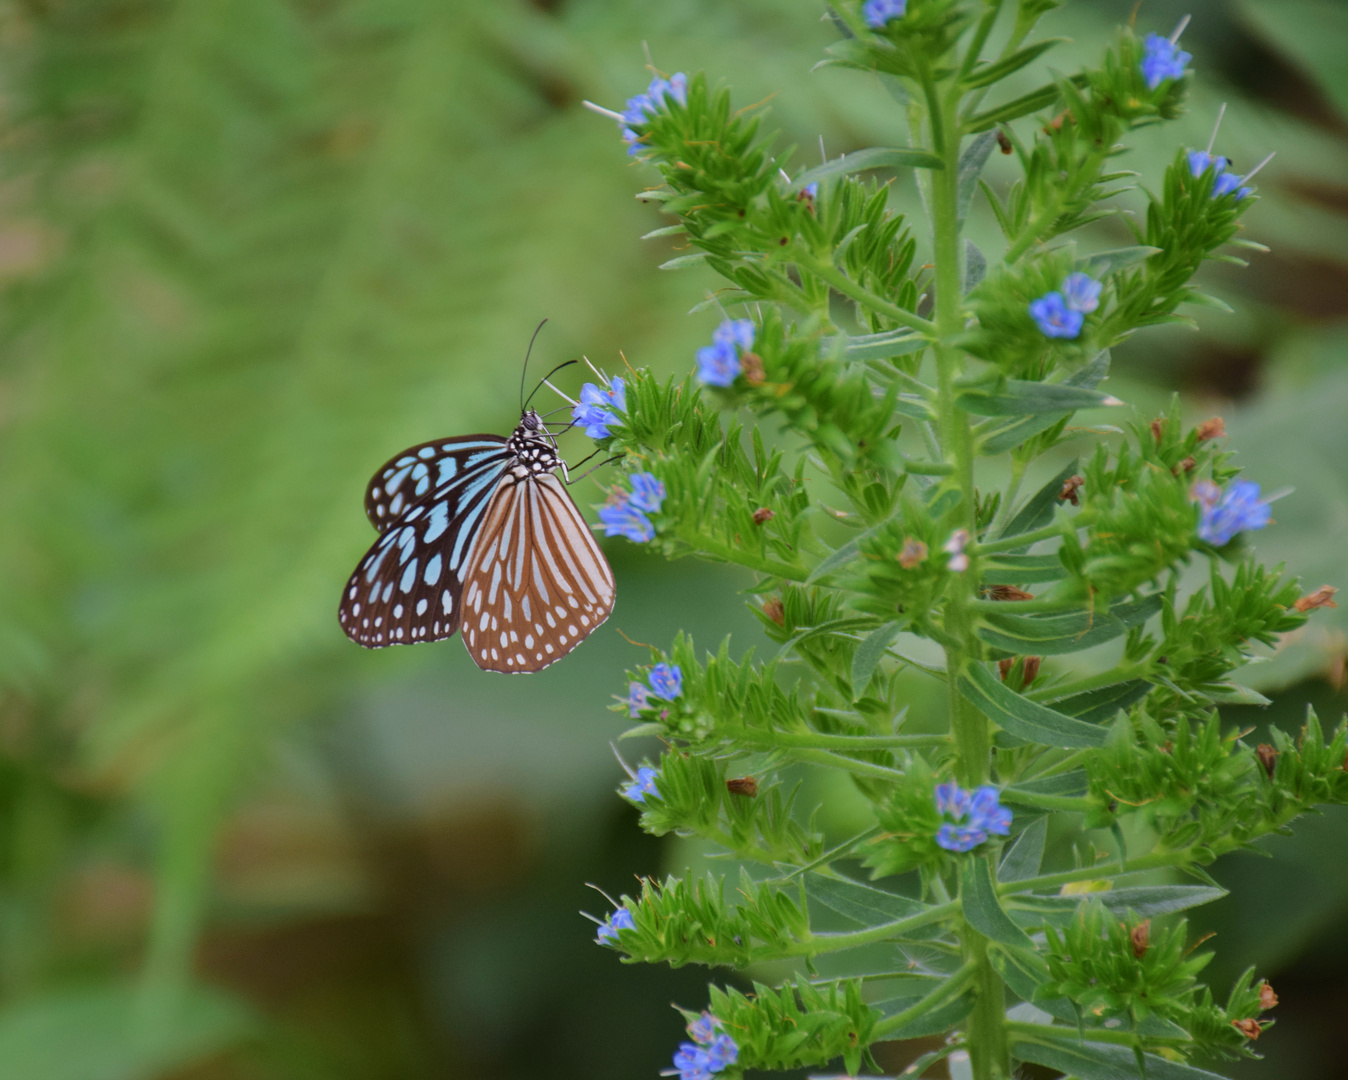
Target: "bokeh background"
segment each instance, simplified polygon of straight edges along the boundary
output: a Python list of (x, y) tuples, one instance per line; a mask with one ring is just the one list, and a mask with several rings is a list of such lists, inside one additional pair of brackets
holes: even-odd
[[(632, 193), (653, 181), (581, 99), (617, 105), (646, 82), (644, 42), (658, 66), (724, 75), (743, 104), (767, 98), (799, 161), (904, 138), (895, 108), (873, 81), (836, 69), (809, 72), (832, 35), (815, 0), (5, 0), (0, 18), (0, 1080), (390, 1080), (653, 1076), (667, 1064), (681, 1025), (668, 1003), (702, 1004), (707, 971), (622, 967), (578, 913), (608, 908), (587, 882), (615, 893), (704, 853), (639, 834), (610, 745), (623, 721), (607, 710), (627, 668), (683, 627), (709, 646), (730, 632), (737, 650), (762, 640), (742, 606), (743, 575), (703, 564), (665, 564), (622, 542), (609, 549), (620, 588), (615, 616), (569, 661), (525, 680), (478, 672), (457, 642), (365, 653), (342, 637), (334, 615), (340, 585), (372, 537), (360, 501), (370, 471), (398, 448), (436, 436), (511, 428), (524, 344), (545, 315), (536, 364), (576, 357), (682, 372), (717, 316), (685, 314), (714, 283), (700, 271), (660, 272), (669, 241), (638, 238), (663, 222)], [(1149, 418), (1178, 390), (1193, 419), (1222, 414), (1252, 478), (1287, 494), (1257, 548), (1317, 584), (1348, 585), (1348, 65), (1348, 4), (1326, 0), (1077, 0), (1044, 26), (1073, 39), (1051, 55), (1058, 69), (1097, 55), (1114, 22), (1167, 32), (1186, 11), (1197, 82), (1189, 117), (1144, 136), (1125, 164), (1154, 184), (1177, 144), (1205, 145), (1219, 103), (1230, 102), (1217, 147), (1242, 171), (1273, 150), (1246, 234), (1271, 246), (1246, 269), (1212, 263), (1204, 278), (1237, 312), (1198, 311), (1199, 332), (1147, 332), (1116, 352), (1112, 390)], [(1270, 978), (1284, 1004), (1241, 1077), (1341, 1078), (1348, 999), (1348, 813), (1332, 812), (1214, 870), (1233, 895), (1196, 915), (1221, 950), (1209, 974), (1221, 989), (1249, 962)], [(1233, 723), (1299, 727), (1309, 701), (1333, 724), (1345, 711), (1346, 604), (1244, 675), (1276, 703), (1230, 710)], [(847, 792), (822, 789), (828, 826), (849, 824)], [(971, 233), (995, 253), (991, 221), (974, 214)], [(911, 178), (898, 177), (895, 205), (912, 204)], [(915, 683), (914, 709), (936, 706)]]

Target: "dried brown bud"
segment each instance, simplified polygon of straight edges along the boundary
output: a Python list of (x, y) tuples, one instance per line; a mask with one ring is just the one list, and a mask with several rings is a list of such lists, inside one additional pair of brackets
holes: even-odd
[(1337, 604), (1333, 598), (1338, 589), (1328, 585), (1323, 585), (1312, 592), (1302, 597), (1295, 602), (1294, 606), (1298, 612), (1303, 613), (1320, 608), (1337, 608)]
[(1273, 779), (1278, 753), (1274, 747), (1265, 743), (1260, 743), (1256, 748), (1255, 753), (1269, 778)]
[(999, 128), (996, 132), (996, 140), (1001, 152), (1006, 155), (1013, 153), (1013, 146), (1010, 139), (1004, 130)]
[(775, 517), (775, 513), (769, 508), (765, 507), (761, 507), (753, 511), (752, 517), (753, 521), (757, 525), (761, 525)]
[(1165, 424), (1163, 420), (1158, 418), (1152, 421), (1150, 425), (1150, 429), (1155, 441), (1159, 444), (1162, 440), (1164, 432)]
[(1220, 417), (1214, 417), (1199, 424), (1196, 429), (1197, 436), (1200, 441), (1204, 441), (1225, 436), (1224, 420)]
[(1041, 663), (1041, 657), (1037, 656), (1026, 656), (1023, 661), (1023, 685), (1027, 687), (1037, 678)]
[(742, 373), (750, 384), (760, 384), (764, 382), (766, 377), (763, 362), (760, 356), (753, 352), (745, 351), (740, 356)]
[(1070, 110), (1065, 110), (1046, 125), (1044, 129), (1047, 134), (1053, 131), (1060, 130), (1065, 120), (1075, 122), (1075, 118)]
[(928, 547), (924, 542), (907, 537), (904, 542), (904, 546), (898, 557), (898, 561), (903, 569), (911, 569), (925, 560), (928, 554)]
[(1058, 497), (1060, 501), (1068, 501), (1074, 506), (1080, 506), (1078, 493), (1085, 482), (1084, 476), (1072, 475), (1064, 483)]
[(989, 598), (998, 601), (1021, 601), (1034, 599), (1034, 595), (1011, 585), (1000, 584), (991, 586), (987, 591)]
[(1141, 959), (1145, 954), (1149, 946), (1149, 941), (1151, 920), (1147, 919), (1131, 929), (1130, 938), (1132, 949), (1135, 958)]
[(998, 661), (998, 667), (1001, 679), (1004, 683), (1009, 674), (1014, 663), (1014, 658), (1007, 657)]
[(774, 623), (780, 627), (784, 625), (784, 610), (782, 602), (779, 598), (773, 597), (764, 602), (762, 609), (764, 614)]
[(1268, 982), (1265, 981), (1260, 984), (1259, 991), (1259, 1003), (1261, 1011), (1266, 1011), (1277, 1007), (1279, 1000), (1277, 995)]
[(1191, 455), (1181, 460), (1176, 467), (1172, 470), (1172, 474), (1177, 476), (1182, 473), (1186, 474), (1194, 470), (1196, 466), (1196, 461)]
[(1252, 1019), (1242, 1019), (1240, 1020), (1231, 1020), (1232, 1026), (1236, 1028), (1242, 1035), (1251, 1040), (1256, 1040), (1262, 1032), (1262, 1026), (1258, 1020)]
[(758, 792), (758, 786), (755, 778), (750, 776), (739, 778), (727, 778), (726, 783), (727, 790), (732, 794), (747, 797), (755, 797)]

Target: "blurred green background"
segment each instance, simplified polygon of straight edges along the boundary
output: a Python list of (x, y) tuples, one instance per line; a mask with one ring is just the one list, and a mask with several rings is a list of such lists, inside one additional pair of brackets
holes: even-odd
[[(523, 346), (545, 315), (536, 364), (577, 357), (685, 371), (716, 316), (684, 314), (714, 283), (700, 271), (659, 273), (669, 242), (637, 239), (663, 222), (632, 193), (653, 181), (581, 99), (617, 106), (646, 82), (643, 41), (659, 66), (725, 76), (744, 105), (767, 97), (799, 161), (903, 138), (897, 110), (873, 81), (834, 69), (808, 74), (832, 34), (814, 0), (22, 0), (0, 10), (0, 1080), (386, 1080), (655, 1076), (681, 1033), (671, 1002), (702, 1004), (706, 971), (622, 967), (577, 912), (607, 909), (587, 881), (616, 893), (700, 854), (643, 836), (613, 789), (621, 774), (609, 746), (622, 720), (606, 710), (627, 666), (684, 627), (705, 645), (732, 631), (737, 650), (761, 641), (737, 594), (747, 579), (721, 567), (662, 563), (627, 544), (609, 548), (619, 586), (616, 614), (570, 661), (526, 680), (479, 673), (457, 642), (365, 653), (342, 637), (334, 614), (341, 584), (372, 538), (360, 501), (370, 471), (400, 447), (447, 434), (511, 429)], [(1189, 117), (1146, 134), (1125, 164), (1154, 184), (1179, 143), (1204, 146), (1219, 103), (1231, 103), (1216, 147), (1243, 171), (1274, 149), (1246, 234), (1272, 246), (1246, 270), (1213, 263), (1205, 279), (1238, 313), (1198, 312), (1203, 333), (1147, 332), (1117, 352), (1111, 389), (1149, 418), (1179, 389), (1194, 419), (1223, 414), (1252, 479), (1288, 494), (1257, 548), (1317, 584), (1347, 585), (1348, 485), (1348, 5), (1332, 0), (1078, 0), (1044, 25), (1073, 39), (1051, 55), (1060, 70), (1098, 54), (1111, 25), (1136, 13), (1140, 30), (1167, 32), (1186, 11), (1197, 82)], [(1222, 952), (1210, 973), (1219, 989), (1253, 961), (1284, 1002), (1243, 1077), (1341, 1078), (1348, 978), (1348, 817), (1340, 808), (1267, 845), (1274, 861), (1231, 857), (1215, 869), (1234, 894), (1198, 915)], [(1233, 723), (1298, 727), (1310, 700), (1331, 723), (1344, 713), (1348, 604), (1245, 674), (1275, 705), (1230, 711)], [(823, 788), (827, 824), (847, 825), (847, 791)], [(971, 235), (996, 252), (991, 220), (974, 214)], [(895, 204), (914, 202), (910, 177), (898, 178)]]

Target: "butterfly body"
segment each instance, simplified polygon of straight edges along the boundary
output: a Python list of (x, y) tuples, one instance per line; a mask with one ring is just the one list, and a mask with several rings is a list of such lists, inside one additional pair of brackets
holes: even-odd
[(369, 482), (365, 501), (367, 516), (381, 534), (347, 583), (338, 617), (347, 636), (367, 648), (445, 639), (461, 629), (471, 657), (484, 670), (534, 672), (565, 656), (606, 619), (613, 608), (614, 582), (609, 566), (557, 473), (566, 471), (554, 439), (537, 413), (527, 409), (511, 436), (473, 435), (419, 444), (390, 459)]

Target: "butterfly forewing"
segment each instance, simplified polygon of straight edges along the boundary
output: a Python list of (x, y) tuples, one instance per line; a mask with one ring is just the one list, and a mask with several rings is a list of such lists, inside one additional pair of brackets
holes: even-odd
[(465, 573), (462, 617), (464, 642), (475, 662), (484, 669), (506, 672), (533, 672), (547, 666), (571, 651), (611, 614), (615, 592), (613, 575), (587, 525), (559, 479), (550, 472), (520, 480), (508, 475), (490, 504)]
[[(451, 636), (459, 626), (461, 597), (473, 541), (510, 458), (503, 438), (486, 435), (428, 443), (401, 453), (376, 473), (367, 490), (367, 514), (382, 534), (349, 578), (339, 610), (339, 620), (348, 637), (367, 647), (436, 640)], [(401, 511), (390, 518), (395, 506)]]
[(432, 441), (411, 447), (392, 458), (373, 475), (365, 492), (365, 508), (369, 520), (382, 534), (409, 509), (435, 492), (448, 488), (467, 471), (473, 470), (482, 462), (502, 453), (506, 440), (497, 435), (481, 434)]

